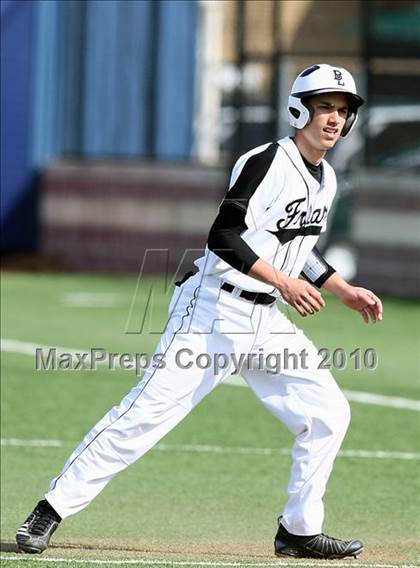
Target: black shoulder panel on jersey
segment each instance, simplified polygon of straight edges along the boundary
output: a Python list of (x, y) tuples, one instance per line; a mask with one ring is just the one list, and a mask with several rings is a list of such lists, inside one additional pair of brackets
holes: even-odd
[(225, 201), (247, 210), (249, 201), (264, 178), (268, 171), (273, 161), (279, 146), (277, 142), (273, 142), (263, 151), (253, 155), (248, 159), (243, 167), (239, 176), (234, 184), (229, 190), (225, 198)]
[(263, 151), (253, 155), (246, 161), (235, 183), (229, 190), (219, 209), (219, 212), (210, 230), (207, 244), (210, 250), (231, 266), (246, 275), (259, 257), (242, 238), (241, 234), (248, 228), (245, 222), (245, 218), (248, 207), (249, 201), (266, 175), (273, 161), (279, 147), (277, 142), (273, 142)]
[(317, 248), (315, 247), (309, 254), (301, 274), (305, 279), (319, 288), (323, 285), (330, 276), (336, 272), (336, 271), (324, 258)]

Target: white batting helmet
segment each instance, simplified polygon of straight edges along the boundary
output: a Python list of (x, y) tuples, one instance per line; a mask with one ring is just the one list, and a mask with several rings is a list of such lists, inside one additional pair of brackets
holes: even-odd
[(304, 128), (312, 119), (313, 111), (307, 101), (307, 97), (323, 93), (334, 92), (340, 92), (346, 94), (349, 102), (349, 111), (347, 119), (341, 134), (342, 138), (348, 135), (354, 126), (357, 120), (358, 109), (365, 101), (357, 94), (355, 82), (352, 76), (345, 68), (333, 67), (327, 64), (317, 64), (303, 70), (294, 81), (288, 103), (288, 112), (290, 125), (298, 129)]

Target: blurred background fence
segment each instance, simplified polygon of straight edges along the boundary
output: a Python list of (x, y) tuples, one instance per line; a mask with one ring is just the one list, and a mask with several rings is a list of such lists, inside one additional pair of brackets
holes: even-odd
[(229, 167), (242, 151), (289, 134), (286, 111), (287, 99), (295, 74), (312, 63), (323, 62), (346, 67), (355, 75), (361, 93), (367, 100), (354, 133), (328, 156), (340, 177), (339, 195), (330, 231), (321, 244), (330, 258), (347, 276), (381, 291), (404, 296), (420, 296), (420, 2), (416, 0), (244, 0), (1, 0), (1, 200), (2, 250), (10, 263), (25, 254), (25, 264), (42, 257), (44, 265), (70, 270), (139, 271), (147, 250), (158, 249), (145, 266), (148, 271), (158, 272), (178, 267), (186, 249), (202, 249), (218, 205), (226, 189)]

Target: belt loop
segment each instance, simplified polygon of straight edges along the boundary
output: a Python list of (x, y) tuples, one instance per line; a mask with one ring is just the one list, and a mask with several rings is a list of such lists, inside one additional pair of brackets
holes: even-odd
[(236, 298), (240, 297), (240, 295), (242, 291), (241, 289), (235, 286), (231, 293), (233, 297), (237, 297)]

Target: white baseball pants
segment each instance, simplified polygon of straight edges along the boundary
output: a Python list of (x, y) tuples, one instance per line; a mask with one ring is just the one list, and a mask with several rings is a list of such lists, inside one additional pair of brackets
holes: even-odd
[(324, 515), (322, 500), (330, 473), (350, 420), (349, 405), (329, 372), (318, 368), (320, 359), (314, 345), (274, 306), (256, 305), (220, 289), (221, 281), (215, 277), (207, 277), (201, 282), (199, 272), (175, 290), (169, 309), (171, 316), (155, 353), (164, 353), (165, 367), (151, 364), (141, 381), (93, 427), (70, 457), (59, 476), (53, 479), (45, 497), (63, 519), (87, 506), (116, 474), (141, 457), (157, 443), (234, 369), (233, 359), (216, 375), (211, 367), (203, 369), (194, 364), (189, 368), (180, 368), (177, 353), (208, 354), (211, 358), (221, 354), (276, 353), (280, 351), (299, 354), (304, 349), (307, 355), (305, 364), (292, 369), (273, 371), (266, 368), (243, 368), (241, 374), (263, 404), (296, 435), (292, 453), (293, 461), (286, 505), (283, 514), (282, 523), (289, 532), (300, 535), (320, 534)]

